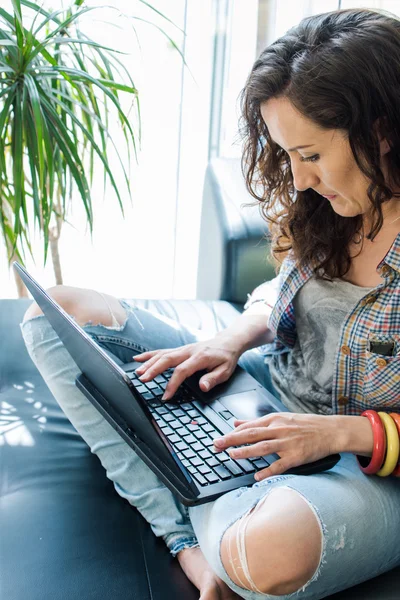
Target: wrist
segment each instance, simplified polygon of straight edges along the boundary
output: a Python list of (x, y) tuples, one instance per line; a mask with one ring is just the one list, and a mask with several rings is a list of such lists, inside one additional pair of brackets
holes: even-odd
[(227, 338), (241, 354), (247, 350), (272, 342), (274, 337), (271, 331), (268, 327), (268, 316), (265, 311), (265, 306), (261, 314), (256, 314), (245, 312), (241, 315), (231, 324), (225, 329), (216, 335), (222, 339)]
[(346, 452), (356, 454), (362, 456), (367, 456), (371, 457), (373, 452), (373, 431), (370, 422), (366, 417), (360, 416), (335, 415), (332, 419), (335, 419), (335, 429), (337, 433), (335, 447), (335, 452)]

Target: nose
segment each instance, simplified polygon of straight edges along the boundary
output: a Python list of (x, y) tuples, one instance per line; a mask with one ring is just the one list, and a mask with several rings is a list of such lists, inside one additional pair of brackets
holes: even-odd
[(291, 167), (293, 178), (294, 185), (297, 191), (304, 191), (310, 188), (316, 188), (319, 184), (319, 178), (313, 168), (312, 163), (303, 163), (299, 160), (295, 160), (291, 162)]

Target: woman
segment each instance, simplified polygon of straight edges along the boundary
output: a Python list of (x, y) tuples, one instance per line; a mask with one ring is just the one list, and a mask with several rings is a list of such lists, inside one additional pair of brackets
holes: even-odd
[[(390, 15), (366, 10), (342, 10), (307, 18), (267, 48), (253, 66), (242, 96), (245, 141), (243, 162), (248, 187), (272, 227), (274, 256), (283, 260), (278, 277), (254, 290), (241, 317), (211, 340), (142, 309), (132, 308), (128, 302), (90, 290), (58, 286), (49, 292), (117, 361), (141, 361), (142, 381), (149, 381), (168, 367), (176, 367), (165, 395), (171, 397), (185, 378), (196, 371), (206, 370), (199, 383), (203, 392), (228, 379), (238, 363), (281, 399), (292, 412), (275, 414), (249, 422), (237, 422), (237, 428), (219, 441), (219, 450), (248, 443), (234, 455), (244, 457), (276, 452), (282, 458), (260, 473), (253, 486), (232, 491), (213, 502), (188, 509), (183, 507), (74, 386), (78, 370), (35, 303), (28, 309), (21, 327), (30, 355), (69, 419), (103, 464), (118, 493), (139, 509), (200, 591), (202, 600), (276, 598), (322, 598), (400, 565), (398, 538), (400, 487), (396, 477), (367, 477), (360, 469), (355, 455), (371, 457), (373, 446), (372, 426), (361, 413), (368, 408), (390, 412), (400, 410), (400, 117), (400, 22)], [(314, 460), (334, 452), (342, 452), (342, 459), (331, 471), (311, 476), (284, 475), (289, 467)], [(383, 359), (382, 347), (391, 352)]]

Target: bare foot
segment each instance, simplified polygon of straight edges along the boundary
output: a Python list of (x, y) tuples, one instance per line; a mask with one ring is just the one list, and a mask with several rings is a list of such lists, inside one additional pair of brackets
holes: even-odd
[(236, 600), (240, 597), (227, 586), (212, 570), (205, 558), (200, 548), (187, 548), (178, 553), (177, 557), (180, 564), (187, 577), (200, 591), (200, 596), (199, 600)]

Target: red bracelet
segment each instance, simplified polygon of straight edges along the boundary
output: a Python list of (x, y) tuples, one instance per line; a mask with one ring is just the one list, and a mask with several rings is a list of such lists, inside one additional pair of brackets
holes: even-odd
[(360, 468), (362, 472), (369, 475), (376, 474), (381, 468), (385, 458), (386, 450), (386, 435), (384, 426), (379, 415), (373, 410), (366, 410), (360, 415), (368, 418), (373, 428), (373, 453), (371, 458), (362, 456), (356, 455)]
[[(396, 425), (399, 437), (400, 437), (400, 415), (396, 413), (389, 413), (389, 414), (393, 419)], [(395, 468), (391, 474), (392, 475), (398, 477), (400, 476), (400, 463), (398, 463), (396, 468)]]

